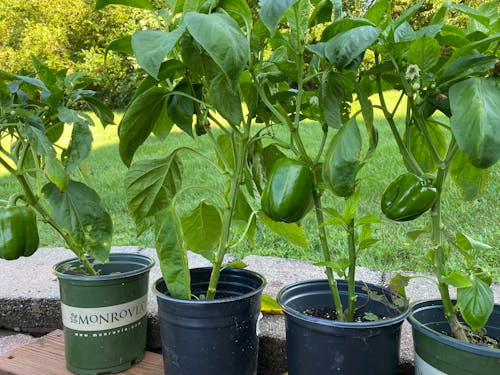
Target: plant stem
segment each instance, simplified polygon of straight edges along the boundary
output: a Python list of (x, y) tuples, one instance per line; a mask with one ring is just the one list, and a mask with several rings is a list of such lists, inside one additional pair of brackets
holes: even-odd
[[(318, 226), (319, 236), (321, 247), (323, 254), (323, 258), (326, 263), (331, 262), (331, 257), (329, 249), (325, 227), (323, 224), (324, 222), (324, 217), (319, 192), (317, 189), (313, 189), (313, 197), (315, 208), (316, 218)], [(340, 321), (345, 321), (342, 303), (339, 292), (337, 283), (333, 274), (332, 267), (325, 267), (325, 271), (328, 281), (329, 286), (334, 302), (337, 315), (337, 319)]]
[(347, 227), (348, 247), (349, 255), (348, 284), (348, 310), (346, 320), (350, 322), (354, 321), (354, 316), (356, 300), (355, 287), (355, 280), (356, 258), (355, 230), (354, 219), (353, 218), (348, 224)]
[(245, 127), (245, 135), (240, 139), (236, 138), (234, 141), (239, 148), (237, 147), (238, 152), (234, 159), (236, 164), (234, 173), (231, 177), (230, 182), (230, 187), (228, 205), (224, 211), (224, 216), (222, 221), (223, 225), (221, 237), (217, 251), (211, 274), (206, 297), (209, 301), (215, 298), (216, 290), (222, 267), (222, 263), (227, 250), (230, 238), (230, 234), (232, 218), (235, 209), (241, 181), (243, 176), (243, 172), (246, 160), (248, 145), (249, 130), (250, 124), (248, 123)]
[(431, 210), (432, 232), (432, 240), (435, 247), (434, 266), (434, 270), (438, 280), (438, 287), (443, 305), (445, 316), (449, 323), (451, 331), (454, 337), (465, 342), (469, 342), (467, 336), (463, 327), (458, 320), (454, 306), (450, 296), (448, 286), (443, 280), (445, 259), (441, 220), (441, 199), (443, 187), (447, 174), (449, 166), (449, 162), (457, 151), (455, 145), (454, 139), (452, 139), (447, 155), (446, 162), (442, 163), (438, 171), (435, 185), (437, 190), (437, 200)]

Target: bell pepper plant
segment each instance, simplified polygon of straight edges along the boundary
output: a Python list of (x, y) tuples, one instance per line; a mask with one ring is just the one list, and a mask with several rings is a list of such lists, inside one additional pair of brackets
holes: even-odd
[[(219, 274), (224, 265), (224, 255), (247, 238), (252, 244), (258, 221), (296, 245), (308, 247), (302, 221), (309, 211), (314, 213), (323, 261), (339, 320), (353, 320), (355, 307), (354, 278), (358, 253), (378, 241), (372, 235), (372, 226), (381, 222), (376, 215), (358, 216), (358, 206), (362, 197), (359, 170), (368, 168), (379, 141), (374, 121), (374, 110), (384, 114), (409, 172), (388, 186), (381, 203), (382, 211), (395, 221), (407, 221), (430, 212), (433, 243), (428, 256), (438, 276), (439, 288), (447, 302), (450, 320), (460, 310), (470, 322), (467, 300), (478, 296), (483, 301), (479, 321), (483, 322), (492, 304), (484, 271), (466, 275), (444, 269), (446, 254), (441, 225), (441, 200), (445, 178), (450, 173), (466, 199), (474, 199), (485, 190), (489, 168), (498, 158), (498, 115), (493, 104), (498, 102), (498, 15), (491, 2), (475, 10), (464, 6), (447, 4), (438, 10), (429, 25), (415, 31), (410, 21), (423, 5), (422, 0), (393, 20), (389, 0), (376, 1), (364, 11), (363, 17), (347, 17), (340, 1), (298, 0), (264, 0), (252, 8), (246, 0), (187, 2), (165, 2), (159, 9), (147, 0), (126, 1), (98, 0), (96, 10), (115, 3), (143, 9), (157, 19), (157, 25), (110, 42), (109, 49), (133, 55), (146, 76), (127, 109), (119, 126), (120, 156), (129, 169), (125, 183), (129, 211), (140, 234), (153, 229), (163, 277), (173, 297), (191, 299), (186, 251), (192, 250), (206, 257), (214, 266), (207, 298), (214, 298)], [(174, 124), (201, 145), (201, 136), (210, 139), (216, 163), (199, 149), (185, 147), (167, 151), (163, 158), (142, 161), (135, 155), (151, 135), (168, 142)], [(205, 168), (226, 176), (225, 186), (184, 186), (183, 154), (189, 152), (199, 156)], [(347, 252), (329, 248), (328, 226), (342, 228), (346, 234)], [(304, 126), (315, 126), (321, 143), (315, 150), (307, 149), (299, 131)], [(470, 29), (464, 30), (445, 22), (448, 11), (461, 12), (469, 21)], [(333, 272), (349, 280), (348, 308), (342, 304)], [(343, 212), (324, 206), (321, 198), (330, 194), (344, 199)], [(389, 108), (385, 98), (387, 88), (402, 92), (395, 108)], [(451, 306), (446, 291), (449, 285), (460, 286), (458, 306)], [(478, 244), (461, 233), (454, 244), (464, 251)], [(177, 200), (197, 198), (191, 212), (178, 212)], [(394, 118), (398, 107), (405, 106), (406, 119), (402, 133)], [(442, 112), (446, 120), (432, 114)], [(402, 276), (393, 282), (404, 284)], [(276, 128), (286, 129), (284, 137)]]
[(0, 257), (9, 260), (31, 255), (37, 250), (39, 243), (37, 223), (49, 224), (61, 237), (67, 246), (79, 259), (82, 265), (82, 272), (92, 275), (96, 273), (88, 256), (99, 262), (105, 262), (108, 258), (112, 235), (112, 221), (97, 193), (84, 183), (75, 179), (85, 171), (84, 164), (92, 145), (92, 134), (90, 128), (95, 122), (85, 110), (90, 110), (96, 114), (104, 126), (113, 123), (113, 112), (94, 96), (95, 92), (86, 88), (94, 80), (80, 72), (68, 73), (66, 69), (54, 70), (33, 56), (33, 73), (25, 75), (16, 75), (0, 71), (0, 166), (17, 180), (21, 192), (12, 196), (7, 203), (0, 204)]
[[(481, 331), (493, 310), (494, 300), (490, 286), (493, 278), (490, 270), (477, 264), (477, 253), (495, 251), (492, 247), (476, 240), (459, 230), (454, 234), (449, 232), (450, 227), (443, 222), (444, 199), (449, 186), (448, 177), (455, 186), (461, 199), (471, 201), (478, 200), (487, 188), (491, 170), (500, 157), (500, 118), (497, 104), (500, 100), (500, 68), (498, 48), (500, 37), (498, 2), (484, 2), (475, 9), (446, 2), (437, 10), (427, 25), (415, 31), (411, 25), (412, 17), (417, 16), (423, 5), (421, 0), (394, 20), (390, 17), (388, 1), (377, 1), (370, 10), (369, 18), (381, 27), (378, 44), (374, 47), (374, 66), (363, 74), (362, 81), (375, 83), (374, 90), (378, 95), (380, 104), (376, 106), (383, 114), (399, 149), (407, 173), (390, 183), (382, 198), (381, 207), (387, 218), (398, 221), (411, 220), (425, 213), (430, 225), (412, 230), (412, 236), (429, 234), (430, 244), (424, 258), (435, 274), (445, 313), (454, 337), (467, 342), (485, 333)], [(461, 27), (447, 23), (447, 16), (453, 12), (461, 14), (465, 25)], [(464, 257), (460, 267), (453, 267), (448, 260), (453, 252)], [(387, 89), (395, 90), (398, 96), (397, 103), (389, 104), (386, 98)], [(404, 125), (398, 128), (394, 117), (398, 110), (404, 113)], [(403, 287), (409, 279), (397, 274), (393, 282)], [(450, 288), (456, 288), (456, 303), (450, 297)], [(458, 321), (459, 313), (465, 322)]]

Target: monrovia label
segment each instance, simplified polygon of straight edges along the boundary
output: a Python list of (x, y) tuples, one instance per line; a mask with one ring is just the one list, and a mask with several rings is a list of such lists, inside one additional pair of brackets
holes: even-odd
[(147, 295), (133, 301), (118, 305), (104, 307), (90, 308), (85, 308), (70, 306), (61, 303), (62, 320), (65, 327), (77, 331), (101, 331), (114, 329), (131, 324), (139, 320), (145, 316), (147, 312)]
[(423, 360), (419, 355), (415, 353), (415, 375), (447, 375), (447, 374), (437, 369)]

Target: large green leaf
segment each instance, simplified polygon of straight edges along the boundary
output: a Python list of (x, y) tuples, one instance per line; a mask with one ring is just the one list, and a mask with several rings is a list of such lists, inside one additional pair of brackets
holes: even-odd
[(120, 123), (118, 130), (118, 134), (120, 139), (119, 148), (121, 158), (124, 163), (129, 166), (138, 147), (144, 143), (154, 128), (155, 124), (161, 116), (165, 116), (163, 109), (166, 104), (169, 93), (169, 89), (162, 87), (152, 87), (138, 96), (128, 107)]
[(132, 48), (137, 59), (138, 64), (149, 74), (158, 80), (158, 75), (161, 65), (170, 51), (172, 50), (184, 32), (186, 27), (182, 26), (171, 32), (167, 32), (152, 30), (142, 30), (133, 34), (131, 42), (132, 44)]
[(42, 156), (45, 162), (44, 168), (44, 172), (50, 182), (54, 183), (61, 190), (66, 190), (69, 178), (62, 163), (58, 158), (52, 144), (47, 137), (46, 134), (36, 127), (24, 124), (20, 124), (18, 127), (20, 134), (27, 138), (31, 146), (37, 155)]
[(453, 159), (450, 166), (450, 174), (461, 198), (466, 201), (471, 201), (480, 198), (486, 190), (489, 183), (490, 169), (488, 168), (478, 168), (474, 166), (464, 153), (459, 150)]
[(190, 281), (190, 276), (187, 253), (183, 235), (181, 223), (174, 207), (170, 205), (165, 209), (158, 213), (155, 224), (155, 245), (160, 265), (160, 269), (170, 295), (175, 298), (190, 300), (191, 296)]
[(259, 6), (260, 4), (259, 14), (260, 18), (272, 35), (275, 33), (276, 27), (278, 23), (281, 19), (287, 10), (299, 0), (261, 0)]
[(223, 8), (230, 16), (238, 20), (241, 19), (247, 28), (247, 30), (251, 30), (252, 18), (252, 14), (249, 6), (247, 0), (220, 0), (219, 3), (219, 7)]
[(474, 165), (479, 168), (487, 168), (493, 165), (500, 156), (500, 112), (497, 107), (500, 102), (500, 80), (492, 78), (486, 79), (474, 77), (450, 86), (449, 97), (452, 116), (450, 120), (452, 131), (459, 147), (471, 160)]
[(238, 81), (239, 77), (246, 66), (249, 54), (249, 45), (247, 39), (240, 29), (236, 21), (226, 14), (218, 13), (205, 14), (195, 13), (188, 13), (185, 17), (185, 22), (189, 32), (193, 37), (216, 63), (229, 80)]
[(308, 248), (307, 240), (305, 236), (303, 226), (299, 224), (295, 223), (276, 222), (266, 216), (263, 212), (259, 212), (259, 217), (262, 222), (272, 231), (277, 234), (285, 240), (297, 246), (304, 248)]
[(116, 4), (124, 5), (132, 7), (140, 8), (145, 9), (152, 10), (154, 9), (152, 5), (150, 0), (96, 0), (95, 9), (95, 10), (99, 10), (109, 5)]
[(127, 172), (125, 179), (125, 190), (128, 208), (131, 216), (136, 223), (138, 235), (142, 233), (153, 224), (155, 216), (169, 205), (173, 197), (181, 187), (183, 166), (181, 162), (175, 153), (164, 159), (142, 160), (134, 163)]
[(106, 45), (105, 56), (106, 56), (108, 51), (112, 51), (124, 53), (128, 55), (128, 56), (132, 56), (134, 53), (132, 47), (132, 35), (126, 35), (120, 38), (114, 39)]
[(99, 119), (104, 128), (105, 127), (110, 124), (114, 124), (114, 115), (113, 111), (102, 102), (98, 99), (92, 96), (85, 96), (81, 99), (83, 99), (94, 113)]
[(321, 87), (320, 106), (323, 113), (323, 116), (328, 126), (332, 128), (339, 129), (342, 123), (341, 114), (341, 109), (343, 101), (344, 93), (343, 81), (341, 73), (337, 72), (330, 72)]
[(448, 64), (444, 66), (443, 72), (440, 76), (441, 81), (457, 81), (462, 79), (467, 76), (478, 73), (484, 73), (489, 71), (495, 64), (497, 60), (496, 56), (492, 56), (473, 54), (475, 55), (464, 56), (460, 57)]
[(311, 51), (325, 58), (338, 69), (341, 70), (347, 67), (365, 51), (369, 47), (376, 41), (381, 31), (377, 28), (369, 25), (364, 25), (347, 30), (335, 36), (326, 42), (322, 42), (309, 47)]
[(428, 71), (438, 63), (440, 56), (440, 46), (438, 41), (433, 38), (429, 36), (425, 35), (416, 39), (416, 40), (412, 42), (409, 49), (407, 58), (409, 63), (418, 65), (421, 70), (425, 72)]
[(66, 230), (75, 242), (82, 248), (85, 253), (90, 255), (100, 262), (105, 262), (108, 258), (111, 245), (113, 228), (112, 221), (110, 216), (104, 207), (99, 196), (94, 190), (82, 183), (70, 180), (67, 187), (66, 191), (61, 191), (55, 184), (51, 183), (46, 184), (43, 188), (43, 194), (49, 201), (53, 217), (59, 226)]
[(459, 288), (457, 291), (457, 304), (460, 309), (460, 312), (465, 321), (472, 329), (477, 330), (481, 328), (486, 324), (494, 306), (494, 298), (492, 289), (482, 280), (475, 276), (471, 276), (472, 286), (465, 288)]
[(224, 117), (232, 126), (238, 126), (243, 120), (243, 114), (241, 105), (241, 101), (237, 85), (230, 81), (225, 74), (221, 73), (212, 79), (210, 82), (209, 90), (211, 101), (214, 106), (223, 118)]
[(193, 135), (193, 116), (195, 113), (195, 103), (191, 97), (196, 96), (192, 89), (193, 87), (188, 81), (183, 80), (177, 84), (172, 94), (168, 100), (167, 109), (169, 118), (184, 132), (192, 137)]
[(84, 159), (86, 159), (90, 153), (92, 146), (93, 138), (92, 133), (89, 127), (81, 123), (75, 123), (72, 130), (70, 142), (68, 148), (64, 150), (61, 156), (62, 159), (65, 164), (66, 170), (69, 171), (76, 169)]
[(187, 248), (198, 253), (214, 250), (218, 244), (221, 236), (222, 228), (222, 222), (219, 210), (217, 207), (202, 200), (199, 205), (185, 215), (181, 217), (181, 223)]
[[(432, 173), (436, 171), (438, 167), (438, 162), (435, 160), (427, 142), (424, 136), (416, 125), (412, 125), (409, 129), (409, 133), (404, 136), (409, 138), (409, 148), (414, 158), (418, 163), (424, 172), (428, 173)], [(438, 125), (429, 122), (424, 125), (428, 136), (440, 158), (444, 157), (446, 150), (446, 141), (444, 133)]]

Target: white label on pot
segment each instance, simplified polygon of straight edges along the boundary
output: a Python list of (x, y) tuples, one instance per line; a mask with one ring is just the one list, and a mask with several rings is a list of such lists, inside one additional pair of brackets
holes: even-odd
[(447, 374), (437, 369), (423, 360), (416, 352), (415, 355), (415, 375), (447, 375)]
[(90, 308), (85, 308), (69, 306), (61, 303), (62, 320), (65, 327), (78, 331), (101, 331), (119, 328), (133, 323), (139, 320), (145, 316), (147, 312), (147, 294), (142, 297), (133, 301), (118, 305), (104, 307)]

